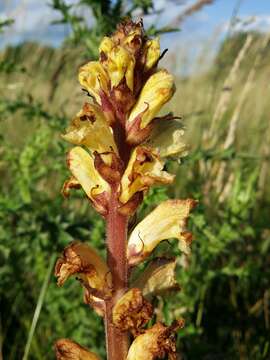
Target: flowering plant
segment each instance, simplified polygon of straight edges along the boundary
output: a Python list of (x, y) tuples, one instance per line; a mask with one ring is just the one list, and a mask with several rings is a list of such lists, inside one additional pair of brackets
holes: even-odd
[[(183, 319), (178, 319), (169, 327), (159, 322), (150, 327), (146, 326), (153, 315), (151, 300), (154, 295), (177, 288), (174, 272), (176, 264), (175, 259), (166, 257), (157, 258), (150, 262), (143, 273), (134, 283), (129, 282), (133, 267), (145, 261), (161, 241), (172, 238), (178, 238), (180, 251), (189, 254), (192, 235), (186, 229), (188, 215), (197, 202), (191, 199), (181, 200), (167, 200), (159, 205), (129, 232), (128, 224), (151, 185), (172, 184), (175, 176), (164, 170), (165, 158), (172, 156), (183, 157), (186, 153), (186, 147), (182, 139), (184, 131), (181, 122), (170, 113), (158, 118), (158, 112), (173, 96), (175, 87), (172, 75), (166, 69), (158, 69), (158, 62), (162, 56), (158, 39), (150, 39), (145, 35), (142, 22), (135, 23), (129, 20), (120, 24), (112, 37), (104, 37), (99, 48), (99, 61), (91, 61), (79, 69), (79, 82), (92, 99), (91, 103), (86, 103), (72, 121), (62, 138), (76, 145), (67, 154), (67, 163), (72, 176), (64, 183), (63, 192), (66, 197), (72, 188), (82, 187), (93, 207), (104, 217), (106, 224), (106, 233), (107, 263), (102, 259), (93, 248), (86, 244), (76, 241), (69, 245), (57, 262), (55, 272), (60, 286), (70, 277), (75, 275), (84, 288), (84, 299), (99, 315), (104, 317), (108, 360), (149, 360), (168, 356), (170, 360), (176, 359), (175, 332), (184, 325)], [(61, 339), (55, 343), (57, 359), (97, 359), (96, 355), (90, 352), (71, 340)]]

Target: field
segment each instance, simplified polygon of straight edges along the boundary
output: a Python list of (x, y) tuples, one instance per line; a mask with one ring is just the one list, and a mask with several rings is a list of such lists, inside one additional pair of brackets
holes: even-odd
[[(140, 210), (139, 218), (162, 199), (189, 196), (199, 200), (199, 205), (191, 218), (190, 227), (195, 235), (191, 258), (178, 257), (178, 278), (182, 290), (173, 296), (157, 299), (157, 318), (167, 322), (178, 316), (185, 317), (186, 327), (179, 332), (178, 343), (184, 359), (270, 359), (270, 254), (270, 228), (269, 223), (270, 201), (269, 161), (270, 153), (270, 84), (270, 38), (268, 34), (251, 33), (239, 34), (226, 39), (221, 46), (213, 63), (204, 71), (199, 71), (177, 79), (177, 93), (167, 109), (182, 117), (190, 150), (188, 156), (180, 163), (172, 158), (166, 166), (177, 175), (176, 183), (168, 189), (156, 188), (149, 193)], [(80, 47), (65, 46), (57, 50), (31, 42), (16, 47), (10, 47), (0, 52), (0, 173), (1, 179), (0, 202), (1, 321), (0, 338), (2, 358), (11, 360), (20, 359), (53, 359), (53, 342), (60, 337), (69, 337), (105, 356), (102, 322), (83, 303), (80, 285), (70, 280), (63, 288), (58, 289), (53, 274), (53, 266), (57, 255), (73, 238), (88, 241), (104, 253), (104, 229), (102, 219), (95, 214), (79, 192), (66, 201), (60, 194), (61, 187), (68, 174), (64, 155), (69, 147), (60, 137), (68, 122), (87, 98), (82, 92), (77, 81), (77, 68), (87, 60)], [(175, 241), (161, 243), (155, 254), (170, 247), (179, 255)], [(198, 57), (207, 57), (207, 48)]]

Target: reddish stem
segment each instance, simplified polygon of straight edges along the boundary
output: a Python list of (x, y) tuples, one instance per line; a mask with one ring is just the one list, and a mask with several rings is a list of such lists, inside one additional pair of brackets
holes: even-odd
[(109, 360), (125, 360), (127, 356), (129, 341), (128, 334), (120, 331), (116, 328), (114, 326), (112, 322), (112, 307), (125, 291), (128, 285), (128, 270), (126, 253), (127, 239), (127, 228), (128, 218), (118, 213), (118, 197), (116, 189), (112, 188), (112, 192), (107, 219), (107, 262), (112, 275), (113, 283), (113, 297), (106, 304), (106, 314), (105, 318), (106, 336), (107, 358)]

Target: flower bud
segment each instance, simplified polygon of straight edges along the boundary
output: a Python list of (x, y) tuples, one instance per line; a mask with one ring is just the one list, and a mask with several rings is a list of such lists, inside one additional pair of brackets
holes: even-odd
[(145, 70), (147, 71), (154, 67), (157, 63), (160, 57), (160, 45), (159, 38), (154, 38), (156, 39), (147, 40), (146, 44), (145, 45), (146, 58), (145, 63)]
[(153, 310), (151, 304), (146, 300), (143, 297), (140, 289), (136, 288), (132, 288), (121, 297), (116, 304), (113, 309), (113, 321), (114, 325), (122, 331), (132, 331), (133, 335), (137, 335), (142, 327), (152, 318)]
[(77, 343), (71, 340), (67, 339), (60, 339), (55, 342), (55, 348), (56, 356), (57, 360), (99, 360), (99, 357), (93, 353), (88, 351), (88, 350), (81, 346)]
[(192, 239), (192, 234), (186, 231), (186, 227), (189, 214), (196, 204), (196, 200), (188, 199), (186, 200), (168, 200), (161, 203), (135, 227), (130, 236), (128, 242), (127, 255), (129, 264), (134, 265), (138, 264), (146, 258), (162, 240), (173, 238), (179, 239), (179, 246), (180, 250), (187, 254), (190, 252), (190, 246)]
[(155, 324), (152, 328), (148, 329), (142, 334), (136, 337), (129, 349), (127, 360), (153, 360), (159, 358), (163, 358), (168, 354), (168, 359), (172, 360), (176, 360), (176, 348), (175, 339), (173, 335), (178, 329), (184, 326), (184, 320), (178, 320), (168, 327), (160, 323)]

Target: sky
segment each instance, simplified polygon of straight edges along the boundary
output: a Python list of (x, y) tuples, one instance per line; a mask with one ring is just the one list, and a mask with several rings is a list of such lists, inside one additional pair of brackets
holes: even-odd
[[(199, 51), (200, 44), (205, 44), (205, 40), (219, 42), (217, 41), (227, 34), (231, 18), (234, 11), (238, 9), (237, 15), (240, 20), (234, 29), (255, 29), (263, 31), (269, 31), (270, 27), (270, 0), (215, 0), (213, 4), (206, 6), (200, 11), (191, 16), (181, 24), (180, 31), (176, 33), (163, 35), (161, 38), (161, 44), (164, 48), (169, 46), (177, 51), (184, 47), (187, 51)], [(69, 29), (67, 25), (52, 25), (51, 21), (59, 19), (60, 14), (47, 5), (51, 0), (0, 0), (0, 20), (4, 20), (7, 18), (12, 18), (16, 21), (4, 34), (0, 34), (0, 49), (9, 44), (16, 44), (25, 41), (37, 41), (54, 46), (60, 46), (64, 39), (69, 34)], [(179, 5), (182, 1), (154, 0), (154, 5), (156, 10), (162, 10), (160, 14), (146, 17), (144, 20), (146, 27), (153, 23), (160, 27), (174, 24), (177, 16), (184, 10), (184, 5)], [(188, 0), (188, 5), (194, 4), (195, 0)], [(76, 2), (76, 0), (67, 0), (68, 3)], [(91, 20), (91, 13), (87, 17)]]

